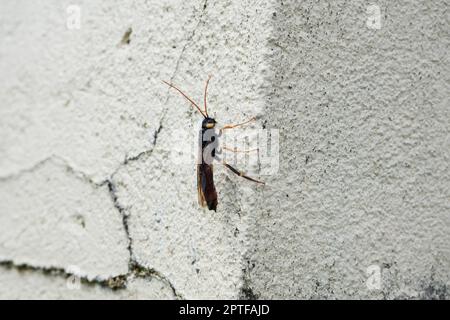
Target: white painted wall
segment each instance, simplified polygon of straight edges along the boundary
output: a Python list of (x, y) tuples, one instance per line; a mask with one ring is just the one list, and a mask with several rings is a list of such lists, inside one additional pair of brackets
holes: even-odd
[[(449, 92), (450, 73), (447, 54), (450, 41), (445, 1), (392, 3), (370, 2), (262, 1), (133, 1), (126, 5), (120, 1), (22, 1), (1, 1), (0, 8), (0, 198), (0, 298), (411, 298), (447, 298), (450, 278)], [(220, 202), (217, 213), (197, 208), (195, 165), (188, 161), (176, 161), (176, 151), (190, 144), (200, 116), (181, 97), (160, 82), (164, 79), (178, 84), (199, 102), (207, 75), (212, 74), (209, 93), (210, 113), (223, 124), (259, 116), (252, 128), (280, 129), (280, 170), (264, 178), (266, 187), (258, 187), (216, 166), (215, 175)]]

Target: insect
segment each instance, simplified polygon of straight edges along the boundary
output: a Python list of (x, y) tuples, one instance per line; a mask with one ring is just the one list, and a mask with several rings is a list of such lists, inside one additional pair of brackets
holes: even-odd
[[(206, 82), (204, 90), (204, 111), (190, 98), (182, 91), (171, 83), (164, 81), (163, 82), (180, 93), (185, 98), (195, 107), (204, 118), (201, 125), (199, 140), (199, 158), (197, 164), (197, 180), (198, 202), (201, 207), (208, 207), (209, 210), (216, 210), (218, 202), (216, 189), (215, 189), (213, 173), (213, 165), (209, 158), (213, 159), (215, 156), (217, 141), (215, 141), (215, 128), (217, 123), (216, 120), (208, 115), (207, 102), (207, 94), (208, 86), (211, 76), (209, 76)], [(264, 184), (264, 182), (254, 179), (248, 176), (243, 172), (235, 168), (223, 161), (222, 164), (233, 173), (253, 182), (260, 184)], [(220, 129), (220, 133), (226, 129), (230, 129), (242, 126), (255, 120), (255, 118), (254, 118), (242, 123), (225, 125)], [(210, 158), (208, 152), (210, 152), (211, 157)], [(230, 150), (236, 152), (238, 150)]]

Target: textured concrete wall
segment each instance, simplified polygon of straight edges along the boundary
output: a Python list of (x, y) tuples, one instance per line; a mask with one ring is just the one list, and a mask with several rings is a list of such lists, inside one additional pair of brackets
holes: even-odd
[[(448, 5), (443, 1), (428, 2), (304, 1), (178, 1), (134, 1), (126, 5), (119, 1), (23, 1), (3, 1), (0, 5), (0, 164), (0, 298), (363, 298), (447, 298), (450, 283), (449, 126)], [(174, 162), (173, 152), (191, 141), (200, 116), (179, 96), (160, 83), (163, 78), (180, 85), (200, 102), (206, 75), (212, 74), (209, 99), (211, 113), (224, 124), (259, 116), (254, 128), (280, 129), (280, 171), (264, 178), (266, 187), (255, 186), (216, 166), (215, 173), (220, 202), (217, 213), (197, 208), (195, 165), (188, 162)], [(367, 284), (376, 269), (380, 274), (380, 287)], [(73, 21), (78, 7), (81, 19), (79, 26)]]
[[(270, 85), (263, 119), (268, 127), (282, 128), (280, 135), (280, 173), (269, 178), (269, 186), (261, 192), (250, 231), (252, 242), (248, 259), (248, 277), (253, 294), (265, 298), (449, 298), (450, 272), (450, 113), (449, 88), (450, 74), (448, 53), (450, 42), (448, 4), (444, 1), (378, 1), (382, 22), (377, 26), (372, 19), (374, 12), (366, 1), (279, 1), (274, 19), (274, 29), (269, 41), (274, 51), (270, 59), (271, 71), (266, 80)], [(370, 282), (378, 272), (381, 278), (378, 284)]]

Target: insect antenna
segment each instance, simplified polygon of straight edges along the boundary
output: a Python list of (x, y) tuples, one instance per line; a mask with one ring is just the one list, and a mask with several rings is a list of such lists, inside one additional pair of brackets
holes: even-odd
[(204, 93), (204, 107), (206, 116), (209, 117), (207, 110), (207, 91), (209, 82), (211, 78), (211, 75), (209, 75), (207, 80), (206, 83)]
[(175, 89), (176, 90), (184, 97), (193, 105), (197, 108), (197, 109), (202, 115), (202, 116), (206, 118), (207, 116), (195, 102), (184, 93), (181, 90), (170, 83), (163, 80), (161, 81), (166, 84), (170, 87)]

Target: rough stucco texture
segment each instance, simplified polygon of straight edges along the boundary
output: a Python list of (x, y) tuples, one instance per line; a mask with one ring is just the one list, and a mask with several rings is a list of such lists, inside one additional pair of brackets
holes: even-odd
[[(381, 29), (367, 28), (366, 1), (281, 1), (277, 7), (273, 33), (268, 41), (274, 45), (270, 59), (271, 71), (265, 80), (272, 85), (268, 90), (264, 117), (267, 127), (280, 128), (280, 170), (278, 175), (269, 178), (270, 187), (263, 189), (252, 227), (248, 274), (253, 294), (265, 298), (449, 298), (450, 270), (450, 151), (449, 50), (448, 5), (445, 1), (378, 1), (382, 16)], [(373, 265), (380, 267), (382, 279), (380, 290), (368, 290), (366, 269)]]
[[(98, 298), (103, 299), (262, 298), (449, 298), (450, 273), (449, 70), (448, 52), (450, 43), (448, 5), (445, 1), (406, 1), (369, 3), (365, 1), (225, 1), (135, 0), (125, 6), (119, 1), (22, 1), (2, 1), (0, 5), (0, 204), (0, 298)], [(220, 202), (217, 213), (200, 209), (197, 204), (195, 163), (179, 160), (179, 156), (194, 138), (199, 116), (188, 103), (161, 83), (163, 79), (178, 84), (199, 102), (207, 75), (212, 73), (209, 95), (210, 113), (222, 123), (235, 123), (256, 115), (259, 119), (251, 128), (279, 129), (279, 172), (263, 177), (267, 184), (264, 188), (240, 179), (216, 165), (215, 176)], [(67, 28), (68, 5), (80, 7), (80, 29)], [(379, 267), (382, 285), (375, 289), (367, 285), (369, 267)], [(380, 27), (372, 28), (368, 22), (371, 3), (380, 9)]]

